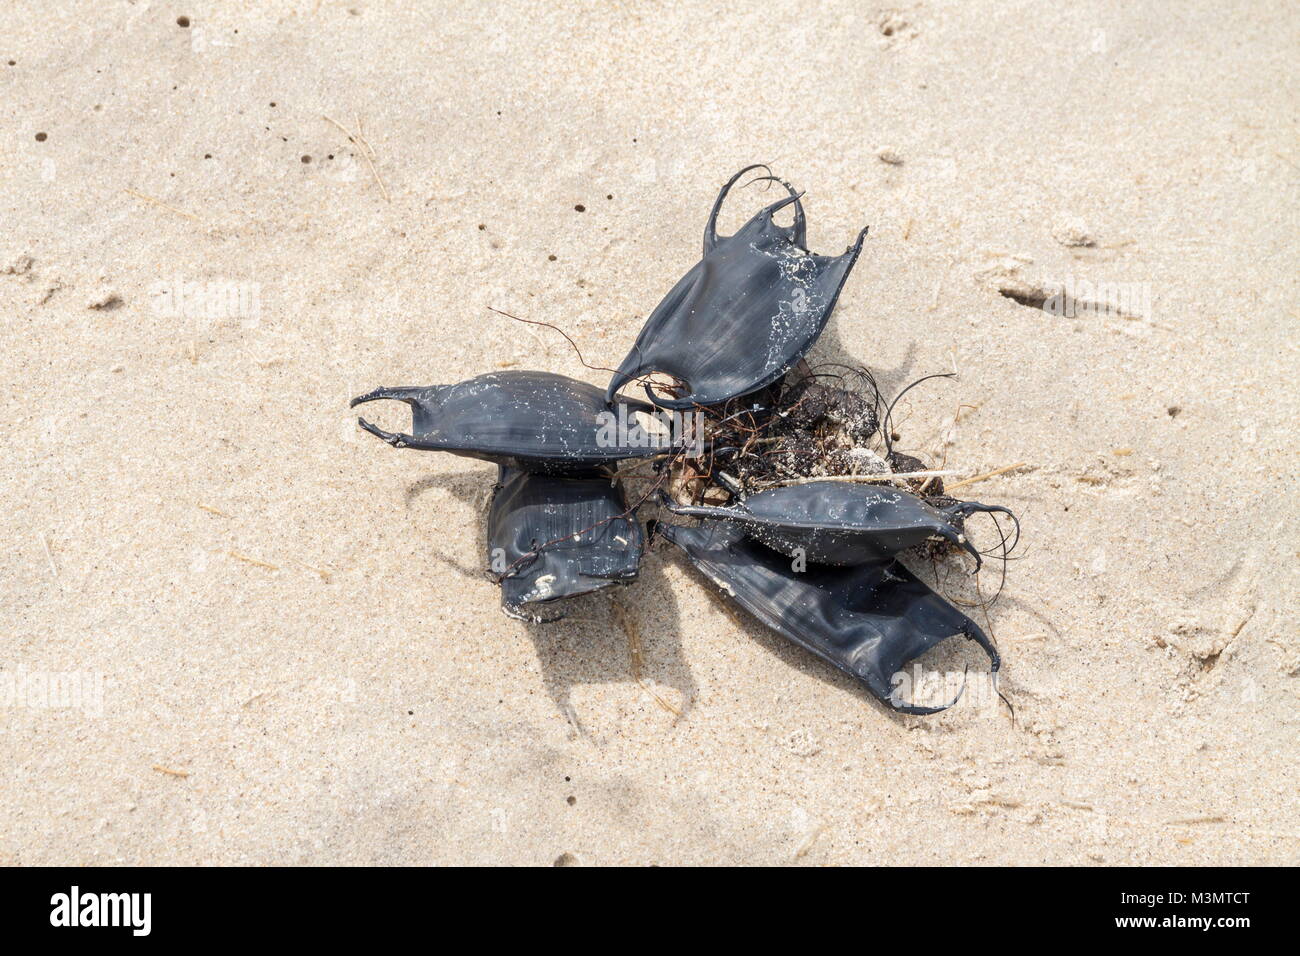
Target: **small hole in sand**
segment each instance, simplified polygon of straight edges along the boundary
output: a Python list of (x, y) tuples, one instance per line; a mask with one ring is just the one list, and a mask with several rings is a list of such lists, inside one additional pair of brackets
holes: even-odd
[(35, 134), (35, 140), (38, 142), (45, 142), (47, 139), (47, 134), (44, 132), (39, 132)]
[(179, 16), (176, 21), (177, 25), (182, 28), (190, 28), (190, 19), (186, 16)]

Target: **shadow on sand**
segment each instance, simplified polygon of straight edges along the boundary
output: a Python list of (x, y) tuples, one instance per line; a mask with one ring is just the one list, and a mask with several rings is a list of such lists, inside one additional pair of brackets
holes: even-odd
[[(678, 605), (663, 571), (664, 551), (646, 555), (637, 579), (627, 585), (614, 585), (600, 591), (566, 600), (544, 611), (548, 614), (563, 613), (563, 618), (545, 623), (517, 622), (501, 616), (503, 635), (520, 623), (534, 645), (547, 694), (580, 734), (587, 734), (570, 703), (574, 686), (608, 683), (623, 684), (640, 681), (654, 707), (666, 705), (680, 711), (675, 720), (685, 718), (696, 696), (696, 687), (681, 651)], [(441, 487), (478, 513), (474, 523), (475, 551), (484, 556), (482, 566), (469, 567), (434, 548), (430, 555), (468, 578), (480, 581), (487, 577), (487, 542), (486, 511), (494, 481), (491, 471), (478, 470), (431, 475), (409, 485), (404, 494), (408, 508), (425, 491)], [(663, 704), (655, 702), (655, 687), (670, 689), (671, 693), (657, 693)], [(638, 660), (633, 659), (633, 640), (639, 645)]]

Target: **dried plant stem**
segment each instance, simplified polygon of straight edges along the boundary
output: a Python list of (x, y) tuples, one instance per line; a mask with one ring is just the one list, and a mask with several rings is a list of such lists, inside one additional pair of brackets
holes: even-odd
[(958, 471), (946, 470), (927, 470), (922, 471), (890, 473), (809, 477), (780, 480), (776, 482), (771, 486), (803, 485), (820, 482), (885, 482), (901, 479), (906, 479), (936, 477), (943, 477), (962, 474)]
[(279, 570), (279, 566), (243, 554), (232, 550), (228, 552), (229, 556), (252, 565), (272, 570)]
[(951, 491), (959, 487), (974, 483), (1006, 473), (1025, 466), (1029, 463), (1022, 461), (989, 472), (959, 481), (947, 486), (946, 490)]
[(682, 711), (663, 698), (642, 677), (644, 662), (643, 651), (639, 631), (627, 611), (617, 599), (610, 598), (615, 615), (627, 637), (633, 678), (663, 709), (677, 717), (682, 717)]
[(373, 160), (374, 151), (368, 142), (364, 138), (360, 132), (360, 125), (358, 119), (358, 132), (354, 134), (332, 117), (322, 114), (322, 118), (338, 128), (354, 145), (358, 146), (362, 156), (369, 167), (373, 177), (380, 190), (385, 202), (391, 202), (391, 198)]
[(128, 194), (134, 197), (153, 204), (172, 212), (195, 221), (199, 221), (199, 217), (162, 201), (156, 198), (130, 188), (123, 190)]

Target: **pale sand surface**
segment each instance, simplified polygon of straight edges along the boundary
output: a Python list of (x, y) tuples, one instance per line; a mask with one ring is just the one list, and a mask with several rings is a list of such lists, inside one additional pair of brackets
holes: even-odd
[[(0, 861), (8, 863), (886, 863), (1293, 863), (1298, 860), (1296, 566), (1297, 78), (1300, 20), (1293, 3), (913, 3), (885, 21), (877, 4), (516, 6), (382, 4), (366, 1), (18, 4), (0, 10), (0, 298), (4, 328), (0, 664), (12, 690), (0, 705)], [(1029, 466), (968, 489), (1020, 512), (1026, 543), (991, 618), (1017, 714), (963, 707), (933, 719), (894, 716), (841, 674), (724, 607), (679, 555), (661, 545), (622, 600), (645, 646), (641, 685), (608, 595), (577, 600), (564, 623), (534, 628), (504, 618), (481, 566), (490, 465), (390, 448), (357, 431), (346, 399), (376, 385), (451, 382), (513, 363), (604, 382), (555, 334), (492, 315), (488, 304), (565, 327), (596, 365), (618, 364), (649, 310), (696, 258), (708, 206), (727, 175), (762, 160), (806, 190), (812, 248), (837, 253), (869, 222), (867, 247), (814, 358), (868, 363), (891, 391), (929, 371), (961, 372), (911, 393), (900, 447), (938, 459), (944, 423), (966, 402), (946, 463), (971, 474), (1022, 461)], [(1151, 309), (1143, 318), (1052, 316), (996, 292), (1063, 279), (1150, 285)], [(159, 282), (244, 282), (261, 314), (168, 317), (158, 306)], [(45, 707), (39, 681), (62, 673), (81, 683), (81, 707)], [(363, 154), (323, 114), (365, 132), (388, 203)], [(726, 212), (731, 225), (769, 196), (749, 189)], [(1062, 244), (1081, 227), (1096, 239), (1091, 249)]]

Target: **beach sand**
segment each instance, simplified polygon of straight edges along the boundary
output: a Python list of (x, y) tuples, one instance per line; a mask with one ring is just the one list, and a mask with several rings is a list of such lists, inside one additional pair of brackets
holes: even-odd
[[(1297, 863), (1297, 545), (1297, 11), (1288, 3), (635, 4), (403, 5), (361, 1), (114, 3), (15, 3), (0, 12), (0, 296), (4, 324), (0, 616), (0, 862), (12, 864), (1209, 864)], [(894, 715), (848, 678), (729, 608), (671, 546), (657, 545), (633, 586), (572, 601), (566, 621), (541, 627), (507, 619), (482, 568), (491, 465), (388, 447), (358, 430), (347, 399), (378, 385), (448, 383), (502, 368), (542, 368), (605, 384), (555, 332), (501, 318), (489, 306), (563, 327), (593, 365), (617, 365), (657, 301), (698, 258), (703, 224), (720, 183), (749, 162), (766, 162), (804, 191), (812, 249), (837, 254), (869, 223), (866, 247), (812, 360), (867, 364), (890, 393), (927, 372), (958, 372), (912, 391), (899, 409), (900, 448), (970, 476), (1024, 463), (962, 491), (1015, 509), (1025, 532), (1001, 597), (985, 619), (1005, 656), (1002, 689), (1016, 709), (974, 699), (933, 718)], [(1067, 282), (1076, 300), (1108, 299), (1115, 309), (1043, 310), (1036, 303)], [(722, 217), (730, 230), (774, 194), (741, 189)], [(978, 678), (982, 658), (956, 647), (934, 665)], [(955, 595), (975, 593), (955, 562), (942, 572)], [(397, 408), (379, 408), (380, 424), (405, 425)]]

